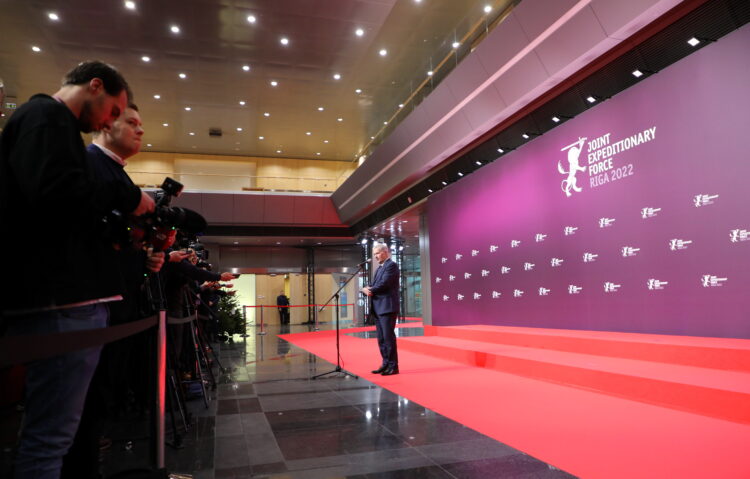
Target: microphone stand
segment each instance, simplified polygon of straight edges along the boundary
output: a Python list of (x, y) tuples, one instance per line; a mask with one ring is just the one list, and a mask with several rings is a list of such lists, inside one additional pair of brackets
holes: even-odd
[(336, 339), (336, 366), (334, 370), (319, 374), (312, 377), (311, 379), (316, 379), (334, 373), (342, 373), (346, 376), (350, 376), (358, 380), (358, 376), (352, 374), (342, 369), (340, 363), (341, 358), (340, 353), (340, 343), (339, 312), (340, 305), (339, 302), (339, 297), (340, 293), (347, 285), (361, 270), (365, 263), (360, 263), (358, 266), (356, 271), (349, 276), (349, 277), (318, 311), (319, 313), (335, 299), (335, 317)]

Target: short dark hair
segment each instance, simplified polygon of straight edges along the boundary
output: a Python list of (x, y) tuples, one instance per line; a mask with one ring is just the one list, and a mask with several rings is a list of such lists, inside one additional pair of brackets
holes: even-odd
[[(139, 111), (137, 106), (135, 103), (129, 102), (127, 105), (126, 109), (131, 109), (137, 112)], [(102, 130), (96, 130), (92, 132), (91, 133), (93, 138), (96, 138), (102, 134)], [(124, 112), (124, 111), (120, 113), (121, 116)]]
[(94, 78), (98, 78), (102, 80), (105, 91), (111, 96), (118, 96), (124, 89), (127, 93), (128, 101), (132, 100), (132, 93), (128, 84), (122, 75), (112, 66), (102, 62), (94, 60), (82, 62), (66, 74), (63, 80), (63, 86), (68, 85), (81, 85), (89, 82)]

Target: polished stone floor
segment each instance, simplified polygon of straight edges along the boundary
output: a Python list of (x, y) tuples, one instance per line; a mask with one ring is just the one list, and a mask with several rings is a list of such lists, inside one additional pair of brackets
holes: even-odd
[[(270, 326), (266, 335), (258, 335), (252, 330), (247, 338), (235, 337), (234, 342), (215, 346), (223, 371), (217, 371), (217, 388), (209, 393), (208, 408), (201, 395), (188, 399), (187, 404), (192, 424), (188, 429), (179, 428), (180, 448), (166, 447), (166, 461), (169, 472), (190, 474), (197, 479), (244, 478), (258, 477), (283, 478), (570, 478), (569, 474), (477, 432), (363, 379), (335, 373), (313, 380), (312, 376), (334, 370), (335, 366), (277, 337), (278, 333), (310, 331), (307, 325)], [(125, 417), (111, 424), (108, 431), (113, 443), (102, 455), (104, 471), (108, 474), (150, 465), (148, 420), (136, 417)], [(419, 334), (419, 327), (414, 329), (403, 334)], [(171, 431), (171, 419), (167, 415), (167, 428)]]

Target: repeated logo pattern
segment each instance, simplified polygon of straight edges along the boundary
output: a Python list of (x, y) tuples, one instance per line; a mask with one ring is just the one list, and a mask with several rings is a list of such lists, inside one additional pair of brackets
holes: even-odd
[[(504, 257), (501, 253), (498, 257), (492, 256), (475, 272), (486, 286), (485, 290), (462, 292), (455, 291), (451, 294), (442, 294), (442, 300), (448, 302), (454, 297), (460, 302), (467, 294), (477, 301), (487, 298), (489, 300), (501, 300), (505, 295), (517, 299), (524, 298), (528, 283), (522, 283), (527, 286), (514, 285), (514, 280), (521, 277), (510, 264), (492, 266), (490, 258), (500, 259)], [(646, 252), (656, 249), (680, 254), (694, 246), (694, 240), (683, 238), (670, 238), (666, 246), (653, 243), (646, 246), (621, 246), (612, 251), (582, 251), (578, 258), (583, 264), (597, 263), (602, 255), (610, 261), (617, 257), (629, 260)], [(589, 289), (588, 294), (598, 294), (613, 295), (630, 288), (645, 289), (650, 292), (664, 291), (673, 281), (651, 277), (646, 277), (639, 282), (628, 284), (618, 282), (616, 278), (608, 279), (603, 277), (600, 288)], [(517, 263), (522, 274), (544, 280), (547, 267), (562, 271), (576, 259), (559, 255), (551, 257), (540, 264), (530, 261)], [(695, 275), (693, 280), (703, 288), (718, 288), (724, 286), (729, 281), (728, 277), (715, 274), (704, 273)], [(510, 248), (520, 248), (521, 254), (528, 248), (543, 247), (539, 244), (557, 236), (544, 233), (535, 233), (530, 237), (534, 240), (523, 247), (523, 238), (510, 240)], [(741, 228), (733, 228), (723, 234), (730, 245), (750, 241), (750, 230)], [(665, 212), (659, 207), (647, 206), (639, 209), (638, 214), (642, 220), (654, 221)], [(720, 195), (698, 194), (690, 199), (695, 207), (705, 207), (714, 204)], [(556, 294), (579, 295), (586, 294), (582, 284), (568, 284), (566, 288)], [(571, 238), (579, 230), (579, 226), (570, 225), (563, 228), (558, 238), (567, 241), (577, 241)], [(480, 245), (470, 250), (471, 257), (478, 257), (482, 248), (491, 253), (498, 253), (501, 249), (496, 243), (485, 246)], [(602, 217), (597, 220), (598, 229), (615, 228), (617, 218)], [(543, 285), (539, 285), (532, 289), (540, 298), (554, 295), (553, 289)], [(454, 251), (445, 256), (440, 256), (441, 264), (451, 263), (447, 257), (452, 257), (457, 262), (462, 260), (464, 253)], [(475, 274), (470, 271), (463, 271), (463, 278), (468, 281)], [(443, 276), (436, 276), (435, 285), (443, 283)], [(454, 282), (456, 275), (448, 274), (448, 282)], [(497, 288), (501, 283), (506, 290)], [(493, 275), (492, 271), (500, 272), (500, 275)], [(460, 285), (451, 288), (460, 290)]]

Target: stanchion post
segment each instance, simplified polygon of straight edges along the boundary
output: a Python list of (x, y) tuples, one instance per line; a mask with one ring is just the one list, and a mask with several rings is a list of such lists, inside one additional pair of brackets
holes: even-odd
[(314, 305), (314, 326), (313, 330), (315, 331), (319, 331), (318, 322), (318, 310), (317, 306), (319, 305)]
[(262, 329), (264, 329), (263, 310), (263, 305), (260, 305), (261, 321), (261, 331), (257, 334), (260, 335), (266, 335), (266, 332)]
[(157, 374), (156, 403), (157, 407), (156, 414), (156, 456), (157, 468), (161, 470), (165, 468), (165, 401), (166, 379), (166, 311), (161, 309), (158, 315), (157, 356)]

